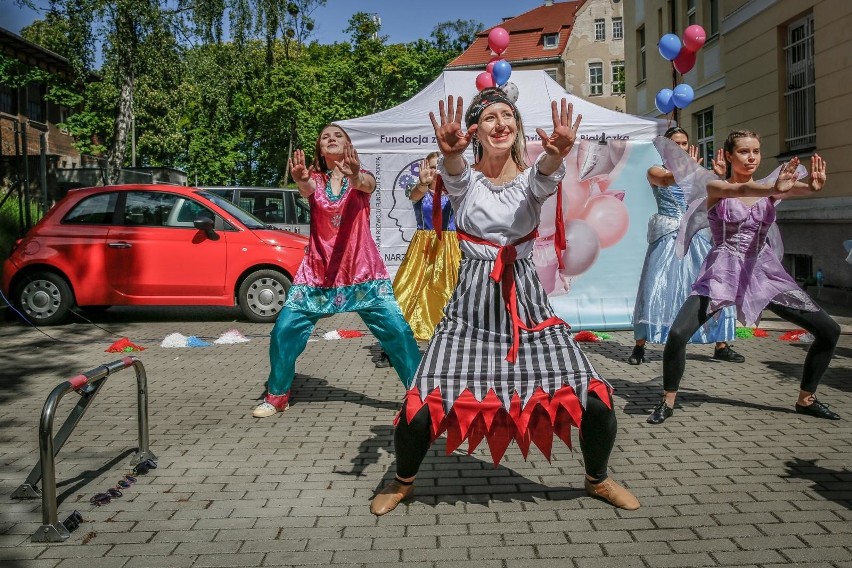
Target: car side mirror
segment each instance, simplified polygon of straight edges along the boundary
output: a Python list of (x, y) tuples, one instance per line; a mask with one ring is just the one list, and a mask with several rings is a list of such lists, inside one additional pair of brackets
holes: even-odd
[(214, 229), (214, 221), (207, 217), (200, 217), (194, 221), (194, 227), (198, 230), (204, 232), (207, 237), (211, 240), (218, 240), (219, 236)]

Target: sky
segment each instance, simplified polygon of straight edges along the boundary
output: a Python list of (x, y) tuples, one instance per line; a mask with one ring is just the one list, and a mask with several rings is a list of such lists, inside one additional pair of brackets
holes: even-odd
[[(513, 17), (544, 4), (544, 0), (429, 0), (425, 2), (421, 0), (328, 0), (327, 5), (316, 10), (313, 15), (317, 25), (314, 38), (322, 44), (346, 41), (350, 38), (343, 32), (350, 17), (358, 11), (379, 14), (382, 26), (381, 33), (388, 37), (388, 43), (406, 43), (421, 38), (428, 39), (436, 23), (460, 19), (473, 19), (482, 23), (487, 28), (498, 24), (506, 17)], [(18, 34), (21, 28), (42, 17), (44, 12), (19, 7), (14, 0), (0, 0), (0, 26)], [(36, 4), (46, 7), (49, 3), (45, 0), (35, 0)]]

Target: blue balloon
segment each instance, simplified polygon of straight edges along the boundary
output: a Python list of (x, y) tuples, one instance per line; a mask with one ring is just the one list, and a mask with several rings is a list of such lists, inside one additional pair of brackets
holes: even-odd
[(673, 91), (672, 100), (676, 107), (682, 109), (689, 105), (694, 100), (694, 91), (691, 86), (685, 83), (683, 83), (676, 86)]
[(675, 105), (672, 99), (673, 93), (671, 89), (664, 88), (658, 92), (655, 98), (655, 103), (658, 110), (663, 114), (667, 114), (675, 108)]
[(492, 75), (496, 84), (502, 86), (507, 83), (511, 75), (511, 65), (506, 60), (503, 59), (496, 61), (492, 69)]
[(659, 41), (658, 45), (659, 51), (663, 58), (670, 61), (674, 60), (681, 51), (682, 45), (680, 38), (677, 35), (669, 33), (662, 36)]

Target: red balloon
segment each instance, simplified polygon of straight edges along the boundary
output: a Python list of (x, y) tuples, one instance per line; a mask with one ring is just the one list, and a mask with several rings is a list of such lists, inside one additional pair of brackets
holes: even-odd
[(685, 74), (693, 68), (696, 62), (696, 53), (683, 48), (678, 56), (673, 61), (673, 65), (676, 71), (677, 71), (681, 74)]
[(706, 40), (706, 32), (702, 26), (694, 24), (689, 26), (684, 30), (683, 39), (684, 47), (693, 52), (697, 52), (704, 44)]
[(489, 62), (486, 67), (486, 72), (491, 73), (492, 73), (495, 63), (501, 59), (503, 58), (499, 56), (497, 56), (492, 58)]
[(509, 42), (509, 34), (503, 27), (495, 27), (488, 33), (488, 43), (489, 47), (494, 53), (499, 54), (503, 53), (508, 46)]
[(477, 90), (481, 91), (486, 88), (495, 87), (496, 85), (493, 78), (491, 74), (487, 72), (481, 72), (476, 78), (476, 84)]

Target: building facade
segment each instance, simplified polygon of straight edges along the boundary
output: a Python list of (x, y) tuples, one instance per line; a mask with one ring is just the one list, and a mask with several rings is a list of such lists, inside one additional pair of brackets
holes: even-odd
[[(655, 95), (661, 88), (671, 88), (675, 81), (692, 85), (696, 97), (688, 107), (675, 113), (674, 120), (690, 132), (691, 141), (698, 146), (706, 164), (731, 130), (748, 128), (761, 134), (763, 160), (758, 178), (795, 155), (806, 164), (815, 151), (827, 160), (829, 179), (824, 191), (815, 196), (782, 202), (778, 209), (778, 222), (784, 239), (786, 268), (801, 282), (809, 282), (820, 267), (825, 275), (826, 293), (836, 294), (839, 301), (852, 305), (852, 266), (845, 262), (844, 241), (852, 238), (852, 143), (848, 134), (852, 129), (852, 4), (846, 0), (639, 0), (625, 3), (626, 67), (627, 113), (661, 118), (655, 106)], [(656, 42), (667, 32), (682, 36), (684, 28), (693, 23), (703, 26), (707, 33), (706, 45), (698, 52), (695, 68), (681, 77), (659, 53)]]
[(494, 56), (488, 47), (488, 34), (493, 27), (502, 27), (510, 33), (509, 47), (502, 56), (512, 65), (513, 70), (543, 70), (569, 92), (606, 108), (623, 111), (625, 107), (625, 95), (623, 90), (624, 44), (624, 30), (621, 12), (621, 0), (574, 0), (559, 2), (545, 0), (543, 5), (515, 17), (509, 17), (478, 34), (471, 46), (447, 65), (446, 69), (483, 69)]
[[(74, 138), (60, 126), (68, 117), (71, 109), (47, 100), (47, 87), (42, 81), (35, 81), (21, 86), (0, 85), (0, 187), (7, 188), (17, 185), (26, 187), (27, 193), (32, 200), (41, 202), (45, 208), (58, 198), (55, 171), (59, 168), (72, 168), (80, 165), (81, 156), (73, 146)], [(25, 66), (41, 69), (64, 79), (71, 77), (71, 65), (66, 59), (0, 27), (0, 53), (7, 58), (20, 61)]]
[(624, 72), (624, 29), (622, 13), (622, 3), (618, 0), (587, 0), (576, 12), (573, 29), (561, 57), (565, 86), (567, 91), (609, 109), (622, 111), (626, 111)]

